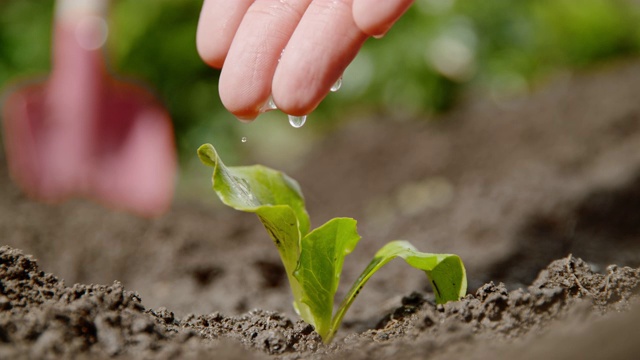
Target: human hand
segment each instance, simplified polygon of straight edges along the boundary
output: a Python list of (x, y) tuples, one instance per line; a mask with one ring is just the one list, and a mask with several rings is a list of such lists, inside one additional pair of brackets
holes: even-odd
[(408, 8), (414, 0), (205, 0), (200, 16), (197, 34), (197, 46), (199, 54), (206, 63), (216, 68), (222, 68), (219, 83), (220, 97), (225, 107), (240, 120), (253, 120), (264, 110), (270, 95), (279, 109), (288, 114), (296, 116), (306, 115), (315, 109), (355, 56), (368, 36), (382, 36)]

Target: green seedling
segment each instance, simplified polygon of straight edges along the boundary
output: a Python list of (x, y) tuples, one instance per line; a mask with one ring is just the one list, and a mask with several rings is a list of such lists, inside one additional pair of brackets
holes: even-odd
[(346, 312), (370, 277), (387, 263), (397, 257), (402, 258), (411, 266), (424, 271), (432, 286), (437, 304), (458, 300), (465, 295), (467, 284), (465, 269), (458, 255), (421, 253), (406, 241), (392, 241), (381, 248), (353, 285), (334, 313), (334, 298), (337, 291), (345, 257), (353, 251), (360, 239), (354, 218), (335, 218), (311, 231), (309, 218), (302, 193), (297, 182), (283, 173), (260, 165), (236, 167), (227, 167), (223, 164), (213, 146), (205, 143), (198, 150), (198, 156), (203, 163), (214, 168), (212, 179), (214, 190), (223, 203), (237, 210), (256, 214), (276, 245), (285, 268), (294, 298), (293, 306), (302, 319), (313, 326), (325, 343), (331, 342)]

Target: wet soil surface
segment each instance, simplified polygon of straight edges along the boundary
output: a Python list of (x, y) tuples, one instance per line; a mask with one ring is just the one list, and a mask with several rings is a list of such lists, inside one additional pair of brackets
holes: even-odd
[[(314, 227), (335, 216), (356, 217), (363, 240), (346, 262), (342, 278), (347, 289), (380, 246), (393, 239), (408, 239), (421, 251), (457, 253), (464, 259), (469, 277), (469, 295), (458, 302), (436, 306), (423, 274), (394, 261), (371, 279), (351, 308), (334, 343), (324, 346), (316, 333), (293, 314), (287, 282), (276, 251), (255, 217), (220, 207), (212, 192), (201, 201), (178, 201), (168, 215), (158, 219), (142, 219), (77, 199), (60, 205), (44, 205), (29, 200), (10, 182), (4, 165), (0, 167), (0, 246), (0, 301), (0, 359), (97, 358), (165, 359), (254, 358), (307, 359), (436, 358), (499, 358), (636, 359), (640, 351), (640, 226), (640, 61), (628, 61), (553, 81), (525, 98), (469, 101), (458, 110), (432, 121), (383, 116), (352, 121), (317, 145), (300, 167), (288, 172), (301, 183)], [(209, 188), (209, 169), (203, 169), (203, 188)]]

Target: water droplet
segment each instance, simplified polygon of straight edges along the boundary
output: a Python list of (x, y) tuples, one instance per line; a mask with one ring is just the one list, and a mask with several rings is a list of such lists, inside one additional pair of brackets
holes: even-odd
[(244, 144), (245, 143), (247, 142), (247, 137), (242, 137), (241, 140)]
[(341, 88), (342, 84), (342, 75), (333, 85), (330, 89), (331, 92), (336, 92)]
[(262, 113), (277, 109), (277, 107), (272, 97), (273, 96), (270, 96), (266, 103), (261, 107), (260, 112)]
[(301, 116), (297, 116), (289, 115), (288, 114), (289, 122), (294, 128), (299, 128), (303, 126), (305, 124), (307, 117), (306, 115)]
[(248, 206), (256, 206), (258, 203), (256, 198), (253, 194), (249, 183), (246, 179), (234, 176), (228, 179), (231, 186), (234, 192), (233, 196), (238, 200)]

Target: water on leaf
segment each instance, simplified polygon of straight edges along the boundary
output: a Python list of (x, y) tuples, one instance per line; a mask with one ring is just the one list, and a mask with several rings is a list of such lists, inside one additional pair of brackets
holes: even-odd
[(305, 124), (307, 117), (306, 115), (300, 116), (298, 116), (288, 115), (289, 123), (295, 128), (299, 128), (303, 126)]
[(245, 143), (247, 142), (247, 137), (242, 137), (241, 140), (244, 144)]

